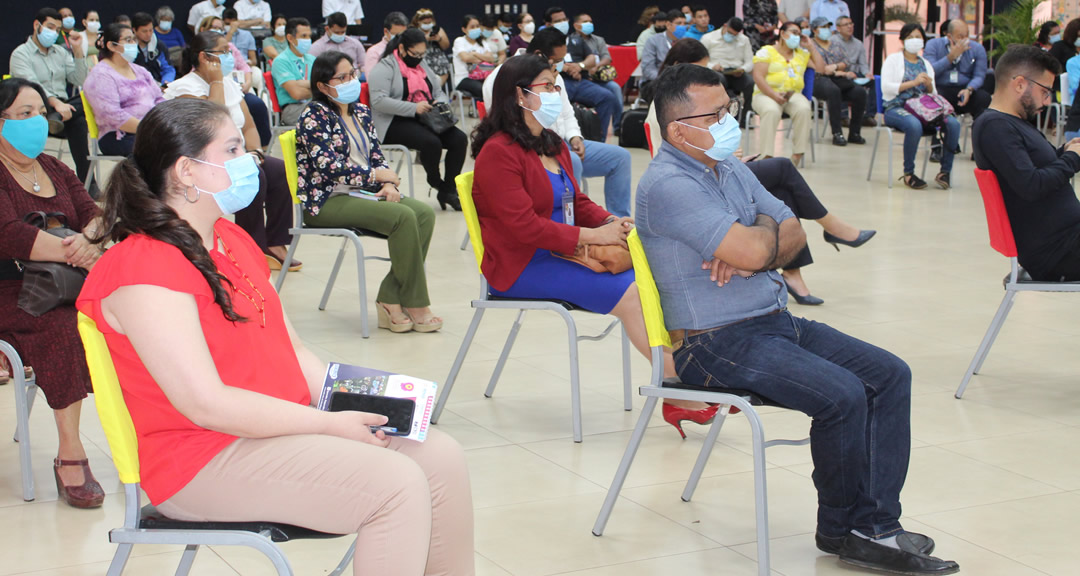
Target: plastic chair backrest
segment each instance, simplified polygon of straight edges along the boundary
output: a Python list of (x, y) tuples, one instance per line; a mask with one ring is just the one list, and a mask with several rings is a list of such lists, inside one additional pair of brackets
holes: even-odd
[(283, 133), (279, 135), (279, 142), (281, 146), (283, 161), (285, 165), (286, 177), (289, 190), (294, 204), (299, 204), (298, 193), (297, 143), (296, 142), (296, 134), (295, 129)]
[(104, 336), (98, 329), (94, 320), (80, 312), (78, 316), (78, 329), (84, 348), (95, 397), (95, 403), (101, 424), (106, 436), (115, 466), (123, 483), (128, 484), (135, 484), (140, 482), (137, 436), (121, 390), (113, 362)]
[(1015, 242), (999, 182), (995, 173), (989, 170), (975, 169), (975, 176), (984, 204), (986, 214), (991, 247), (1005, 256), (1011, 258), (1017, 256)]
[(459, 174), (455, 180), (462, 213), (466, 222), (467, 229), (476, 258), (478, 269), (483, 275), (481, 267), (484, 253), (484, 249), (478, 217), (472, 194), (474, 178), (474, 171)]
[(1067, 106), (1071, 106), (1074, 98), (1074, 94), (1069, 83), (1069, 76), (1067, 72), (1063, 72), (1060, 76), (1061, 98), (1061, 103)]
[(270, 97), (273, 112), (280, 113), (281, 109), (278, 101), (278, 97), (276, 91), (276, 87), (273, 80), (271, 71), (267, 71), (263, 73), (265, 86)]
[(814, 84), (816, 72), (813, 68), (808, 66), (804, 74), (804, 88), (802, 93), (808, 101), (812, 101)]
[(627, 236), (627, 243), (629, 247), (635, 274), (635, 279), (643, 312), (650, 347), (661, 346), (671, 347), (670, 336), (666, 328), (658, 291), (641, 241), (636, 228)]
[(370, 107), (370, 88), (368, 82), (361, 83), (361, 92), (359, 98), (359, 102), (365, 106)]
[(483, 120), (486, 115), (486, 108), (485, 104), (481, 101), (477, 101), (476, 104), (477, 111), (477, 115), (479, 120)]
[(83, 106), (84, 115), (87, 125), (89, 137), (96, 140), (99, 136), (99, 130), (94, 113), (86, 95), (85, 91), (80, 91), (80, 95)]
[(877, 114), (883, 114), (883, 96), (881, 82), (881, 75), (874, 75), (875, 90), (876, 94)]
[(653, 146), (650, 123), (646, 121), (643, 125), (645, 139), (647, 143), (649, 151), (651, 156), (654, 156)]

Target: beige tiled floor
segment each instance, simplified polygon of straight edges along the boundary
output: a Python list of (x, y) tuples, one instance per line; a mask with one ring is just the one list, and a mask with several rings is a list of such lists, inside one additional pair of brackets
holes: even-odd
[[(803, 274), (815, 294), (828, 301), (823, 307), (792, 309), (900, 354), (914, 371), (912, 463), (903, 497), (906, 527), (933, 535), (940, 555), (958, 560), (966, 575), (1077, 574), (1074, 550), (1080, 506), (1080, 400), (1075, 391), (1080, 362), (1074, 339), (1080, 334), (1078, 298), (1060, 294), (1021, 294), (991, 354), (961, 402), (952, 395), (999, 302), (1007, 262), (988, 247), (983, 209), (967, 157), (956, 159), (953, 191), (886, 188), (884, 158), (879, 157), (872, 182), (864, 180), (870, 147), (818, 145), (818, 160), (802, 172), (829, 209), (858, 227), (878, 229), (879, 235), (862, 249), (837, 252), (823, 242), (819, 225), (804, 222), (817, 262)], [(477, 573), (484, 576), (594, 575), (756, 575), (749, 430), (742, 417), (729, 418), (692, 503), (678, 498), (706, 431), (693, 426), (686, 441), (655, 417), (603, 538), (589, 532), (643, 401), (635, 396), (633, 413), (623, 412), (618, 340), (582, 344), (584, 444), (571, 442), (565, 331), (558, 317), (530, 314), (493, 399), (481, 396), (513, 317), (510, 313), (488, 312), (440, 424), (466, 447), (475, 492)], [(309, 237), (299, 247), (305, 270), (289, 277), (282, 295), (291, 320), (320, 356), (444, 381), (472, 314), (468, 302), (478, 290), (473, 252), (457, 250), (465, 228), (460, 214), (440, 211), (428, 267), (433, 306), (447, 321), (442, 333), (395, 335), (376, 330), (368, 341), (360, 338), (354, 264), (347, 258), (327, 311), (318, 312), (317, 303), (338, 243)], [(123, 497), (91, 401), (85, 406), (83, 433), (94, 469), (109, 493), (103, 510), (77, 511), (57, 502), (49, 462), (56, 448), (55, 430), (43, 399), (31, 419), (37, 500), (21, 502), (16, 444), (0, 441), (0, 574), (65, 575), (102, 574), (113, 551), (105, 533), (122, 521)], [(768, 454), (773, 573), (792, 576), (854, 573), (813, 547), (814, 497), (808, 448), (777, 447)], [(251, 551), (216, 548), (199, 553), (196, 574), (267, 574), (270, 564)], [(285, 547), (298, 574), (323, 573), (333, 565), (347, 543), (341, 540), (290, 543)], [(180, 557), (177, 548), (141, 546), (135, 549), (127, 574), (168, 574)], [(809, 421), (800, 414), (764, 409), (766, 432), (775, 437), (805, 434)], [(1, 391), (0, 430), (14, 430), (13, 394)], [(634, 386), (648, 382), (648, 364), (636, 354), (632, 361)], [(368, 294), (374, 294), (386, 264), (368, 264)], [(646, 167), (646, 152), (633, 150), (635, 182)], [(603, 319), (580, 316), (579, 324), (591, 330), (603, 329)], [(592, 180), (593, 197), (602, 197), (602, 181)], [(383, 254), (386, 247), (373, 240), (368, 250)]]

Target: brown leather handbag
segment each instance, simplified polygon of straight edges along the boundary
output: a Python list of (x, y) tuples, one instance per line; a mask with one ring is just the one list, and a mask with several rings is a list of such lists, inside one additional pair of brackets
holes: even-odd
[[(74, 304), (80, 292), (87, 274), (87, 270), (70, 266), (64, 263), (26, 260), (16, 260), (16, 264), (23, 272), (23, 283), (18, 299), (18, 308), (33, 316), (38, 317), (62, 305)], [(38, 211), (29, 213), (23, 218), (25, 222), (41, 229), (52, 235), (62, 238), (78, 234), (66, 226), (66, 216), (62, 213), (47, 213)], [(56, 224), (50, 228), (49, 220), (54, 220)]]
[(618, 274), (633, 268), (629, 250), (621, 246), (613, 245), (579, 245), (573, 255), (551, 252), (556, 256), (582, 265), (597, 273), (605, 273)]

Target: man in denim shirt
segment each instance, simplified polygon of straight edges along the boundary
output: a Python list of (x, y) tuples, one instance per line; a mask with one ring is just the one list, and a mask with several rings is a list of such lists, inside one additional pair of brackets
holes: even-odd
[(822, 324), (790, 315), (782, 277), (776, 272), (805, 245), (805, 233), (789, 209), (767, 193), (749, 170), (731, 154), (739, 141), (737, 123), (726, 113), (730, 100), (716, 72), (693, 64), (668, 68), (659, 76), (654, 104), (664, 143), (641, 179), (637, 192), (636, 224), (651, 265), (674, 346), (675, 369), (685, 382), (710, 387), (744, 389), (811, 416), (811, 447), (819, 505), (816, 540), (818, 548), (857, 566), (907, 574), (952, 574), (960, 569), (956, 563), (929, 557), (934, 541), (901, 528), (899, 495), (906, 476), (910, 451), (910, 370), (904, 362), (892, 354)]
[(948, 35), (932, 39), (926, 42), (924, 56), (934, 68), (935, 76), (935, 85), (939, 93), (955, 107), (957, 114), (970, 113), (975, 119), (990, 106), (991, 95), (982, 89), (988, 66), (987, 55), (983, 45), (969, 39), (969, 27), (963, 19), (954, 19), (943, 25)]

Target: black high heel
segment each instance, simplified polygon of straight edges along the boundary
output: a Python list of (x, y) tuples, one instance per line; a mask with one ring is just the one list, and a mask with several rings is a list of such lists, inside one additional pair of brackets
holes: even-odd
[(439, 190), (436, 197), (441, 209), (445, 211), (448, 204), (454, 211), (461, 211), (460, 200), (457, 194), (456, 189), (452, 191), (443, 189), (444, 190)]
[(842, 244), (849, 247), (856, 248), (864, 244), (876, 235), (876, 230), (860, 230), (860, 231), (856, 239), (852, 241), (847, 241), (833, 235), (826, 231), (823, 231), (824, 240), (828, 243), (832, 244), (837, 251), (840, 250), (838, 245)]
[(820, 298), (816, 297), (811, 294), (804, 296), (798, 294), (792, 289), (790, 285), (785, 285), (790, 296), (800, 305), (815, 306), (823, 304), (824, 300)]

